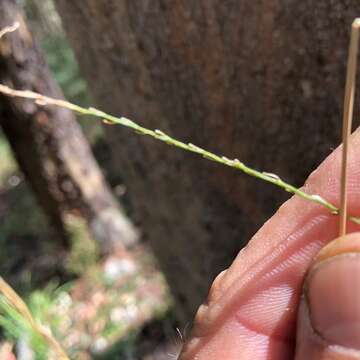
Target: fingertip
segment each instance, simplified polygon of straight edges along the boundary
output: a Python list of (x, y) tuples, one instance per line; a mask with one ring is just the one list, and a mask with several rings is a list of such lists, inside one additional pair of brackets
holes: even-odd
[(304, 292), (299, 310), (298, 319), (297, 344), (296, 358), (323, 359), (335, 358), (340, 359), (348, 359), (359, 358), (360, 346), (360, 233), (354, 233), (337, 238), (324, 247), (315, 258), (309, 269), (304, 285)]
[(350, 253), (360, 253), (360, 232), (356, 232), (354, 233), (348, 234), (335, 239), (323, 247), (314, 259), (313, 263), (311, 267), (315, 266), (325, 260), (341, 254)]

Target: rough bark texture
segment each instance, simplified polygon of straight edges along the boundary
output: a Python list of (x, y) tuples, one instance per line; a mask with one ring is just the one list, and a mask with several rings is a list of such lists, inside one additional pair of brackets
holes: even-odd
[[(125, 218), (108, 187), (74, 116), (70, 111), (56, 108), (44, 108), (31, 102), (1, 96), (0, 101), (0, 123), (11, 145), (21, 169), (24, 173), (41, 205), (50, 218), (64, 246), (69, 246), (69, 235), (67, 229), (68, 214), (85, 219), (90, 233), (100, 244), (100, 250), (105, 253), (119, 249), (123, 249), (123, 245), (133, 243), (136, 237), (136, 232), (130, 222)], [(17, 21), (21, 24), (18, 31), (4, 36), (0, 41), (0, 81), (16, 89), (28, 89), (59, 98), (63, 95), (52, 78), (41, 51), (27, 28), (22, 14), (15, 0), (0, 0), (0, 29)]]
[[(86, 0), (80, 1), (56, 0), (65, 27), (98, 106), (110, 112), (128, 117), (229, 157), (236, 157), (257, 168), (276, 173), (299, 186), (308, 174), (339, 141), (343, 91), (349, 29), (354, 16), (360, 13), (359, 1), (237, 0), (138, 0)], [(146, 138), (134, 135), (123, 129), (112, 127), (108, 133), (113, 145), (115, 166), (123, 173), (143, 228), (157, 254), (174, 293), (183, 317), (189, 319), (206, 294), (210, 282), (219, 271), (226, 267), (252, 234), (286, 197), (281, 191), (240, 174)]]

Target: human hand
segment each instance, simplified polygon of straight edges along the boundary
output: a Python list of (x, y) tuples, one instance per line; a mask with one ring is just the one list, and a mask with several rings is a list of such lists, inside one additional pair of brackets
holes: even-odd
[[(320, 206), (297, 197), (292, 197), (278, 211), (258, 232), (236, 258), (231, 267), (216, 278), (210, 290), (207, 303), (200, 307), (196, 316), (192, 337), (185, 345), (180, 360), (241, 360), (338, 359), (360, 359), (360, 233), (349, 235), (340, 241), (332, 242), (338, 235), (338, 218)], [(321, 195), (334, 204), (339, 203), (340, 172), (341, 152), (337, 148), (309, 178), (304, 188), (306, 192)], [(359, 129), (352, 135), (349, 157), (349, 178), (348, 182), (349, 202), (348, 206), (350, 214), (360, 214), (360, 208), (360, 133)], [(349, 222), (348, 233), (360, 230), (359, 226)]]

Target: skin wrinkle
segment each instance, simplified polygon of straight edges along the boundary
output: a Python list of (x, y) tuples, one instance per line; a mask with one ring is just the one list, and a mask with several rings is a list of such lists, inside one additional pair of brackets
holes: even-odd
[[(277, 249), (271, 249), (264, 259), (254, 264), (252, 268), (250, 268), (248, 273), (243, 277), (234, 279), (234, 281), (216, 302), (211, 302), (208, 304), (215, 309), (221, 307), (224, 312), (231, 306), (231, 302), (236, 301), (237, 304), (241, 299), (241, 303), (245, 300), (243, 295), (238, 293), (238, 289), (235, 288), (235, 284), (237, 283), (239, 289), (239, 281), (241, 281), (241, 293), (250, 291), (252, 287), (257, 286), (252, 280), (259, 277), (262, 278), (272, 269), (276, 268), (278, 266), (274, 266), (274, 262), (282, 260), (281, 255), (293, 247), (298, 246), (295, 239), (303, 237), (305, 232), (313, 230), (318, 225), (325, 221), (329, 221), (329, 216), (325, 215), (321, 215), (320, 217), (314, 219), (309, 223), (305, 221), (304, 227), (300, 228), (296, 233), (291, 235), (278, 245)], [(211, 321), (218, 322), (222, 319), (218, 317), (207, 322), (205, 327), (209, 326)], [(206, 335), (201, 333), (198, 329), (194, 335), (202, 337)], [(227, 306), (223, 308), (224, 302), (228, 302)], [(294, 249), (291, 253), (295, 253), (299, 249)], [(208, 318), (215, 317), (212, 313)], [(249, 297), (247, 293), (245, 297)]]
[[(247, 353), (251, 354), (251, 357), (257, 360), (264, 359), (269, 359), (268, 355), (264, 356), (266, 354), (272, 354), (276, 360), (287, 359), (293, 354), (294, 343), (284, 343), (284, 341), (270, 338), (268, 336), (260, 334), (240, 323), (236, 321), (236, 320), (225, 325), (219, 332), (238, 332), (240, 335), (235, 341), (242, 344), (242, 346)], [(216, 355), (216, 351), (213, 350), (214, 346), (216, 348), (217, 344), (213, 344), (208, 347), (202, 348), (193, 356), (189, 357), (190, 360), (215, 359), (238, 360), (239, 358), (235, 351), (235, 353), (224, 344), (222, 338), (220, 341), (223, 350), (220, 357)], [(228, 352), (230, 352), (232, 356), (230, 358)]]
[[(195, 353), (208, 344), (227, 320), (223, 319), (235, 315), (239, 322), (247, 328), (252, 329), (261, 335), (268, 336), (274, 335), (279, 341), (282, 337), (278, 334), (265, 333), (255, 325), (251, 324), (252, 320), (247, 321), (243, 318), (239, 318), (235, 309), (240, 307), (241, 303), (254, 296), (260, 287), (264, 288), (263, 281), (252, 281), (259, 277), (260, 279), (266, 275), (269, 270), (274, 268), (274, 262), (279, 260), (279, 256), (287, 251), (291, 247), (297, 247), (296, 239), (304, 237), (310, 242), (313, 237), (309, 234), (304, 236), (304, 233), (315, 230), (319, 228), (324, 228), (331, 226), (331, 222), (335, 223), (335, 217), (326, 214), (311, 220), (309, 225), (305, 218), (303, 226), (294, 234), (292, 234), (279, 245), (284, 244), (289, 245), (282, 248), (279, 254), (274, 254), (272, 249), (265, 258), (266, 264), (262, 258), (262, 263), (258, 263), (254, 264), (254, 268), (258, 268), (260, 264), (260, 269), (253, 269), (250, 270), (243, 279), (238, 279), (234, 282), (241, 280), (241, 284), (237, 284), (237, 288), (231, 285), (227, 292), (222, 296), (223, 302), (212, 303), (208, 309), (213, 313), (209, 315), (203, 310), (203, 319), (196, 318), (197, 321), (201, 320), (203, 326), (196, 328), (193, 335), (203, 341), (197, 341), (197, 344), (190, 349), (190, 354)], [(283, 336), (283, 343), (291, 343), (294, 341), (292, 333), (291, 337), (287, 336)], [(299, 293), (299, 288), (294, 290), (294, 297)], [(324, 243), (318, 245), (318, 251)], [(221, 314), (215, 314), (219, 308)], [(291, 325), (295, 326), (295, 320), (293, 320)], [(286, 331), (285, 334), (291, 334), (291, 331)], [(311, 260), (311, 256), (309, 256), (308, 263)], [(303, 265), (305, 270), (306, 264)], [(296, 249), (291, 253), (295, 253)], [(287, 261), (286, 257), (283, 261)], [(256, 270), (256, 272), (250, 271)]]
[(246, 322), (242, 319), (240, 319), (237, 317), (235, 317), (239, 323), (240, 324), (245, 328), (252, 332), (265, 337), (273, 339), (285, 344), (289, 344), (294, 343), (295, 339), (294, 337), (288, 339), (284, 339), (282, 336), (274, 334), (268, 335), (270, 334), (265, 334), (260, 331), (256, 327), (252, 326), (252, 324)]
[[(290, 285), (296, 298), (298, 298), (304, 274), (312, 258), (323, 245), (336, 237), (338, 219), (319, 206), (305, 201), (294, 196), (283, 205), (272, 219), (266, 223), (263, 227), (252, 239), (246, 249), (242, 250), (234, 262), (221, 279), (222, 284), (215, 285), (223, 292), (215, 291), (209, 302), (210, 306), (202, 310), (202, 315), (198, 318), (193, 335), (198, 337), (196, 346), (187, 346), (184, 359), (192, 359), (216, 341), (216, 336), (227, 323), (236, 319), (238, 323), (244, 324), (244, 317), (239, 317), (238, 313), (245, 301), (251, 298), (270, 287), (268, 283), (277, 285), (287, 283), (280, 277), (295, 267), (295, 273), (285, 275), (285, 278), (290, 279)], [(303, 188), (308, 192), (318, 194), (323, 196), (328, 200), (336, 204), (338, 202), (339, 192), (337, 179), (339, 175), (340, 152), (339, 148), (330, 155), (318, 169), (311, 174)], [(360, 171), (356, 153), (360, 151), (360, 134), (357, 130), (351, 138), (351, 152), (349, 158), (349, 208), (352, 215), (358, 214), (360, 209), (360, 184), (356, 180)], [(290, 329), (286, 329), (286, 338), (293, 339), (295, 335), (295, 326), (290, 324)], [(294, 264), (283, 265), (292, 256), (296, 257), (300, 253), (301, 255)], [(251, 319), (248, 325), (252, 326), (257, 321), (261, 328), (261, 313), (257, 315), (260, 319), (255, 320)], [(355, 224), (349, 224), (349, 233), (360, 229)], [(272, 275), (267, 274), (283, 266), (284, 270)], [(284, 338), (285, 334), (280, 325), (277, 333)], [(314, 243), (314, 247), (308, 249), (304, 252), (305, 247)], [(280, 322), (283, 314), (277, 314)], [(298, 307), (294, 300), (293, 308)], [(259, 331), (259, 326), (253, 328)]]
[[(295, 254), (284, 262), (280, 263), (279, 267), (282, 271), (273, 272), (272, 275), (266, 274), (257, 284), (254, 291), (255, 295), (249, 294), (250, 300), (250, 304), (255, 309), (247, 308), (247, 303), (239, 306), (242, 316), (238, 313), (237, 318), (242, 319), (242, 323), (247, 325), (247, 321), (253, 322), (256, 327), (258, 333), (286, 340), (292, 340), (293, 336), (290, 331), (285, 331), (283, 327), (291, 329), (295, 327), (297, 303), (300, 291), (300, 286), (294, 287), (292, 283), (300, 282), (305, 273), (305, 269), (298, 270), (301, 257), (306, 256), (306, 261), (312, 258), (310, 254), (320, 249), (322, 244), (317, 244), (310, 244), (304, 248), (300, 258)], [(261, 321), (257, 322), (253, 320), (260, 311), (262, 311)], [(277, 294), (272, 291), (276, 287), (282, 292)], [(263, 310), (263, 303), (267, 303), (267, 309)], [(258, 297), (270, 298), (266, 301)], [(261, 292), (256, 289), (266, 289)], [(298, 265), (295, 267), (291, 267), (292, 264)], [(287, 278), (283, 277), (286, 272)], [(287, 301), (286, 305), (283, 301)]]
[[(294, 317), (295, 313), (291, 312), (289, 304), (294, 301), (293, 289), (286, 283), (284, 284), (272, 286), (259, 293), (259, 294), (241, 306), (241, 310), (237, 312), (236, 317), (239, 322), (259, 334), (278, 339), (279, 340), (286, 341), (293, 340), (285, 337), (281, 332), (279, 335), (274, 332), (268, 331), (267, 328), (273, 326), (274, 322), (272, 318), (274, 313), (281, 315), (287, 312), (289, 317)], [(258, 324), (250, 320), (252, 317), (263, 310), (263, 305), (260, 303), (264, 301), (267, 303), (266, 313), (262, 312), (263, 320), (262, 318), (264, 324)]]
[[(333, 225), (334, 231), (336, 230), (337, 222), (335, 217), (327, 214), (323, 214), (308, 223), (305, 221), (304, 228), (300, 228), (297, 233), (289, 236), (284, 242), (294, 246), (296, 243), (296, 238), (306, 237), (310, 242), (313, 237), (310, 235), (305, 235), (303, 234), (317, 228), (323, 229)], [(250, 274), (240, 289), (241, 292), (251, 293), (241, 297), (241, 293), (237, 299), (236, 294), (231, 296), (235, 299), (235, 303), (231, 306), (233, 308), (239, 307), (241, 302), (246, 301), (246, 298), (253, 296), (251, 292), (252, 282), (250, 281), (259, 276), (259, 272), (262, 272), (266, 276), (267, 272), (265, 265), (262, 270), (255, 274)], [(211, 320), (206, 320), (204, 328), (213, 327), (211, 333), (204, 333), (202, 334), (197, 332), (192, 334), (201, 338), (207, 337), (205, 342), (198, 341), (196, 347), (190, 352), (198, 351), (208, 343), (219, 329), (212, 324), (211, 327)], [(276, 334), (265, 333), (245, 321), (245, 319), (241, 319), (237, 318), (245, 327), (257, 332), (260, 334), (271, 337)], [(329, 239), (320, 241), (312, 253), (308, 252), (308, 263), (310, 262), (313, 255), (322, 247)], [(223, 313), (235, 314), (232, 310), (227, 307), (221, 307), (221, 305), (215, 304), (211, 304), (211, 307), (220, 308)], [(293, 343), (293, 334), (291, 337), (283, 339), (285, 343)], [(221, 324), (219, 326), (220, 328), (225, 321), (220, 315), (216, 322)], [(261, 288), (261, 281), (252, 286)], [(302, 272), (304, 275), (307, 264), (303, 264), (304, 271)], [(272, 265), (271, 261), (266, 264), (272, 269)], [(224, 294), (223, 298), (228, 299), (229, 294)], [(279, 340), (282, 338), (277, 335), (273, 337)], [(285, 252), (287, 249), (286, 247), (282, 249), (281, 253)], [(294, 289), (294, 293), (299, 293), (299, 289)], [(293, 326), (295, 326), (295, 320), (293, 320)], [(234, 288), (232, 285), (229, 290)], [(285, 333), (291, 334), (291, 331)], [(275, 255), (275, 260), (278, 259)], [(279, 267), (282, 263), (281, 261)]]
[[(297, 228), (288, 226), (288, 230), (289, 236), (279, 243), (271, 246), (271, 247), (266, 244), (266, 239), (270, 239), (274, 237), (266, 228), (268, 223), (265, 224), (261, 232), (254, 236), (254, 237), (246, 248), (243, 249), (237, 259), (244, 258), (239, 265), (244, 265), (244, 261), (246, 266), (242, 266), (242, 270), (235, 267), (231, 267), (228, 271), (224, 280), (226, 283), (222, 286), (225, 288), (229, 288), (233, 286), (239, 278), (248, 272), (253, 270), (266, 259), (269, 255), (269, 254), (273, 256), (274, 252), (279, 253), (281, 252), (280, 248), (287, 248), (287, 243), (295, 241), (295, 234), (299, 231), (298, 229), (307, 225), (307, 219), (305, 219), (301, 225), (297, 224)], [(252, 254), (248, 253), (252, 251), (251, 244), (252, 242), (256, 242), (258, 238), (261, 238), (262, 244), (265, 243), (266, 253), (265, 252), (261, 258), (256, 259), (249, 264), (246, 263), (246, 257)], [(276, 214), (281, 216), (281, 213), (287, 213), (288, 204), (286, 202)], [(309, 214), (309, 218), (316, 216), (315, 211), (313, 214)], [(279, 233), (274, 236), (282, 237), (282, 233)], [(326, 214), (322, 216), (329, 216)]]
[[(285, 241), (292, 236), (292, 234), (297, 232), (300, 227), (305, 226), (307, 219), (303, 219), (301, 225), (295, 216), (292, 218), (287, 215), (293, 213), (308, 212), (308, 218), (316, 217), (319, 213), (319, 209), (322, 214), (329, 217), (329, 214), (319, 206), (307, 203), (303, 200), (296, 197), (293, 197), (281, 206), (274, 217), (270, 220), (268, 220), (262, 228), (253, 238), (234, 261), (235, 266), (233, 265), (228, 271), (225, 278), (226, 285), (223, 287), (228, 287), (232, 286), (234, 282), (234, 278), (239, 278), (246, 273), (252, 268), (256, 266), (258, 262), (261, 263), (265, 258), (279, 247)], [(281, 228), (282, 231), (272, 230), (274, 227), (273, 223), (276, 222), (276, 218), (282, 218), (282, 216), (287, 216), (288, 220), (286, 224), (275, 228)], [(254, 256), (253, 247), (252, 245), (261, 241), (261, 256)], [(285, 233), (289, 234), (287, 239), (285, 239), (277, 243), (272, 242), (272, 239), (277, 238), (283, 238)], [(242, 261), (237, 261), (240, 257)]]

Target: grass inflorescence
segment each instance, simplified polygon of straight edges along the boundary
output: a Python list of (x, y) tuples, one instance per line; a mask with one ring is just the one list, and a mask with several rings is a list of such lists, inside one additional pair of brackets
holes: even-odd
[[(71, 110), (79, 114), (93, 116), (102, 119), (104, 123), (111, 125), (121, 125), (131, 129), (138, 134), (150, 136), (165, 143), (199, 155), (211, 161), (234, 168), (254, 177), (270, 183), (279, 187), (288, 192), (298, 196), (306, 200), (313, 202), (322, 206), (329, 210), (332, 214), (339, 215), (339, 208), (334, 205), (318, 194), (309, 194), (302, 190), (286, 182), (276, 175), (271, 173), (256, 170), (246, 165), (238, 159), (231, 159), (227, 157), (218, 155), (195, 145), (191, 143), (187, 143), (179, 140), (157, 129), (153, 130), (146, 128), (127, 118), (123, 117), (117, 117), (92, 107), (86, 108), (80, 106), (64, 100), (51, 98), (38, 93), (27, 90), (16, 90), (4, 85), (0, 84), (0, 93), (10, 96), (34, 100), (39, 105), (44, 106), (49, 105), (53, 105)], [(360, 218), (349, 215), (349, 220), (360, 225)]]

